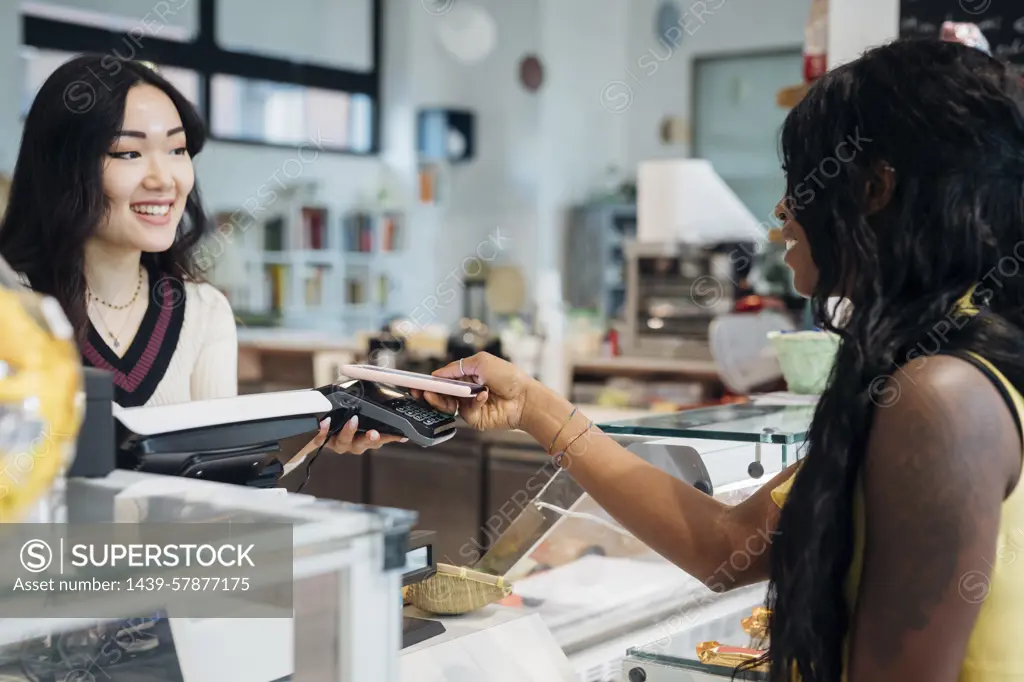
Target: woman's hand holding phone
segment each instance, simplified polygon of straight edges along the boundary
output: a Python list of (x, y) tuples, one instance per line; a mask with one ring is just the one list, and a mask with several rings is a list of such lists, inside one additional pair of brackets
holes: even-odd
[(539, 392), (543, 387), (515, 366), (489, 353), (479, 353), (461, 361), (454, 362), (433, 372), (433, 376), (451, 379), (468, 381), (486, 386), (486, 390), (471, 398), (460, 398), (428, 392), (414, 391), (414, 395), (421, 396), (434, 408), (450, 414), (456, 413), (472, 427), (480, 430), (499, 429), (519, 429), (523, 424), (530, 396)]

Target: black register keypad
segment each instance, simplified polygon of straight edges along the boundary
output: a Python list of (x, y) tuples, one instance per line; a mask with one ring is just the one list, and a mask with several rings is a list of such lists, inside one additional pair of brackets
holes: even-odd
[(429, 407), (426, 407), (414, 400), (397, 400), (392, 402), (390, 406), (397, 412), (427, 426), (432, 426), (445, 420), (448, 416), (438, 412)]

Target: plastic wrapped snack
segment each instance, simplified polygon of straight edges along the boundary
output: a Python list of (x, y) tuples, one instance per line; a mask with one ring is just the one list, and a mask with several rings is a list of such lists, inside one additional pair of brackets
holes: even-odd
[(82, 367), (71, 327), (61, 307), (55, 299), (35, 293), (25, 288), (6, 262), (0, 259), (0, 522), (16, 522), (25, 520), (33, 505), (45, 496), (71, 463), (84, 410)]
[(767, 635), (771, 611), (763, 607), (755, 607), (752, 611), (752, 615), (742, 620), (741, 625), (745, 633), (753, 639), (762, 639)]
[[(724, 645), (716, 641), (707, 641), (699, 644), (697, 648), (697, 655), (699, 660), (706, 665), (713, 665), (731, 668), (750, 662), (762, 656), (765, 652), (761, 650)], [(757, 671), (767, 671), (767, 666), (763, 663), (751, 669)]]

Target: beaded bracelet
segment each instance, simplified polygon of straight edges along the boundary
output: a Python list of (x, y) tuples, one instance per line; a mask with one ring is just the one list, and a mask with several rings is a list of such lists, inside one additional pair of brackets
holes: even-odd
[(550, 456), (557, 440), (561, 433), (572, 418), (576, 413), (578, 409), (574, 407), (573, 410), (555, 435), (550, 444), (547, 450), (548, 455)]
[(560, 468), (569, 468), (561, 466), (563, 461), (568, 454), (570, 461), (572, 456), (569, 451), (574, 443), (583, 436), (589, 433), (594, 425), (594, 421), (588, 421), (587, 427), (569, 441), (565, 448), (555, 456), (555, 464)]

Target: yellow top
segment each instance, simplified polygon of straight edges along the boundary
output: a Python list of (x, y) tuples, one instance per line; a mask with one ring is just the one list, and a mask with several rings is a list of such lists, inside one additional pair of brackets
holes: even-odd
[[(1017, 557), (1017, 550), (1024, 552), (1024, 478), (1003, 503), (997, 543), (997, 557), (987, 583), (978, 582), (977, 587), (988, 589), (968, 645), (958, 682), (1003, 682), (1024, 680), (1024, 646), (1021, 641), (1024, 627), (1024, 556)], [(863, 565), (866, 524), (862, 482), (858, 481), (854, 494), (854, 550), (845, 586), (845, 598), (852, 614), (855, 608)], [(978, 361), (984, 364), (1009, 392), (1022, 423), (1024, 423), (1024, 396), (989, 362), (972, 353)], [(781, 507), (785, 503), (795, 475), (770, 492), (774, 502)]]

